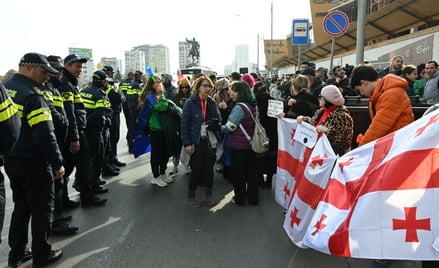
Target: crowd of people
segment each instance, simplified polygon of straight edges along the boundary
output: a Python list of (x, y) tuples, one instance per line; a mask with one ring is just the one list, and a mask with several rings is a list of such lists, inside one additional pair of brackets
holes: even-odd
[[(435, 61), (429, 61), (424, 65), (403, 65), (403, 56), (395, 56), (390, 63), (390, 67), (378, 72), (372, 64), (361, 64), (351, 69), (336, 65), (329, 74), (325, 68), (316, 68), (312, 63), (304, 62), (295, 74), (281, 77), (266, 78), (254, 73), (240, 74), (236, 72), (227, 77), (219, 78), (202, 74), (191, 77), (181, 76), (175, 88), (170, 74), (144, 76), (142, 71), (129, 72), (126, 79), (115, 86), (112, 66), (106, 66), (94, 72), (89, 87), (78, 89), (78, 79), (87, 60), (72, 53), (64, 58), (52, 55), (47, 57), (37, 53), (27, 53), (20, 59), (18, 72), (1, 86), (0, 103), (0, 129), (2, 133), (0, 148), (5, 170), (10, 180), (14, 204), (9, 231), (9, 267), (16, 267), (32, 258), (34, 266), (46, 266), (62, 257), (62, 250), (52, 248), (48, 241), (49, 235), (73, 235), (80, 229), (70, 223), (71, 217), (67, 211), (76, 207), (103, 206), (107, 200), (98, 196), (107, 192), (105, 177), (118, 176), (125, 163), (119, 161), (117, 147), (120, 137), (120, 113), (126, 120), (128, 152), (133, 154), (136, 128), (141, 130), (141, 135), (148, 136), (151, 146), (150, 161), (152, 176), (150, 183), (158, 187), (165, 187), (172, 183), (180, 165), (189, 176), (187, 192), (187, 206), (198, 209), (204, 204), (211, 207), (218, 203), (213, 197), (214, 183), (214, 172), (221, 172), (234, 188), (233, 202), (238, 206), (259, 206), (259, 190), (271, 188), (276, 173), (278, 139), (277, 126), (278, 118), (290, 118), (313, 125), (318, 133), (325, 133), (336, 154), (342, 155), (352, 149), (354, 121), (345, 105), (347, 96), (368, 97), (371, 123), (366, 132), (356, 139), (360, 146), (404, 127), (414, 120), (410, 96), (415, 96), (429, 104), (439, 103), (438, 66)], [(268, 152), (255, 154), (248, 139), (255, 132), (255, 117), (259, 117), (270, 140)], [(275, 117), (266, 115), (270, 100), (282, 101), (285, 109)], [(73, 187), (80, 193), (80, 202), (70, 200), (67, 185), (75, 168)], [(3, 176), (1, 172), (0, 195), (3, 207), (0, 214), (0, 224), (4, 222), (4, 189)], [(28, 226), (30, 222), (32, 231), (32, 247), (27, 249)], [(168, 159), (172, 159), (172, 170), (167, 173)], [(197, 196), (199, 187), (204, 189), (203, 197)]]

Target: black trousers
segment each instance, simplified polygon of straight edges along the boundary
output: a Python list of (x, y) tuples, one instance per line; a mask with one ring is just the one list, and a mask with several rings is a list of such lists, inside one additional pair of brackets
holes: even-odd
[(150, 131), (151, 147), (151, 151), (150, 160), (151, 168), (154, 178), (156, 178), (166, 173), (167, 163), (170, 157), (168, 151), (164, 133), (163, 131)]
[[(5, 207), (6, 200), (5, 197), (5, 191), (4, 176), (0, 170), (0, 235), (1, 233), (4, 225)], [(0, 237), (0, 244), (1, 242), (1, 235)]]
[(232, 184), (234, 188), (234, 199), (236, 203), (240, 205), (245, 203), (246, 198), (251, 205), (257, 205), (259, 201), (258, 192), (259, 191), (258, 187), (256, 167), (256, 157), (255, 153), (251, 150), (237, 150), (231, 149), (231, 178)]
[(63, 155), (65, 162), (65, 178), (67, 178), (73, 171), (76, 166), (76, 172), (75, 177), (80, 190), (80, 199), (86, 198), (92, 195), (91, 185), (91, 181), (90, 160), (88, 142), (86, 136), (85, 131), (81, 130), (79, 135), (80, 149), (78, 153), (74, 154), (69, 151), (70, 144), (67, 144), (64, 149)]
[(131, 149), (133, 145), (133, 136), (134, 128), (139, 112), (139, 110), (134, 108), (130, 108), (129, 111), (129, 119), (127, 135), (127, 141), (129, 149)]
[(119, 141), (120, 137), (120, 113), (113, 113), (112, 116), (112, 124), (110, 128), (110, 138), (111, 154), (111, 158), (113, 161), (117, 159), (117, 145)]
[(129, 128), (129, 110), (128, 106), (127, 101), (126, 101), (122, 103), (122, 108), (124, 116), (127, 129)]
[(92, 187), (99, 186), (100, 177), (102, 170), (104, 166), (104, 143), (103, 134), (101, 131), (97, 131), (87, 130), (87, 139), (89, 147), (90, 153), (90, 179)]
[(41, 158), (27, 159), (7, 157), (5, 163), (5, 170), (10, 180), (10, 184), (12, 189), (12, 195), (14, 204), (9, 231), (9, 245), (11, 249), (9, 256), (12, 259), (17, 259), (21, 257), (28, 242), (28, 230), (29, 220), (31, 223), (32, 245), (33, 259), (43, 259), (47, 257), (51, 249), (51, 245), (48, 242), (53, 216), (54, 194), (53, 174), (50, 166)]
[(193, 153), (190, 158), (189, 164), (191, 169), (191, 174), (189, 180), (188, 191), (195, 191), (197, 188), (197, 186), (200, 186), (208, 188), (212, 188), (213, 184), (213, 175), (214, 177), (213, 169), (216, 159), (216, 155), (214, 150), (210, 148), (207, 139), (200, 139), (199, 144), (195, 145), (195, 149)]

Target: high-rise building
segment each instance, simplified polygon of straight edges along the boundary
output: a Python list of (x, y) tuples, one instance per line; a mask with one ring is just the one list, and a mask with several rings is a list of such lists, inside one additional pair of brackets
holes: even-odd
[(106, 66), (110, 66), (113, 68), (114, 72), (118, 72), (122, 74), (122, 62), (121, 60), (114, 57), (102, 57), (100, 61), (100, 62), (102, 66), (100, 67)]
[(133, 50), (129, 51), (125, 51), (125, 74), (126, 74), (131, 71), (134, 72), (138, 70), (144, 72), (145, 72), (145, 56), (143, 51), (137, 50)]
[(152, 71), (156, 74), (170, 73), (170, 65), (169, 48), (165, 46), (161, 45), (157, 45), (153, 46), (153, 45), (144, 44), (139, 46), (134, 47), (133, 50), (140, 51), (144, 52), (144, 60), (145, 66), (151, 66)]
[(249, 48), (248, 44), (242, 44), (244, 45), (239, 45), (235, 47), (235, 57), (234, 66), (235, 70), (233, 71), (239, 71), (240, 68), (248, 68), (249, 66)]

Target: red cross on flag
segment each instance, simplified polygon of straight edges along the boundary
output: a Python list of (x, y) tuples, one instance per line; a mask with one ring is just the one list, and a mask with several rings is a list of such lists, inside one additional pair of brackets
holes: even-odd
[(317, 207), (308, 227), (304, 240), (305, 245), (328, 254), (349, 257), (383, 259), (439, 260), (439, 110), (438, 110), (389, 135), (355, 149), (338, 159), (321, 200)]
[(294, 130), (297, 125), (296, 121), (291, 119), (278, 120), (279, 129), (285, 130), (279, 132), (278, 168), (276, 178), (276, 189), (278, 202), (287, 209), (286, 215), (284, 223), (284, 228), (292, 241), (299, 247), (304, 247), (303, 242), (303, 238), (321, 196), (324, 192), (327, 182), (335, 161), (336, 157), (326, 136), (322, 135), (312, 149), (308, 148), (304, 145), (294, 140), (294, 135), (289, 135), (296, 132)]

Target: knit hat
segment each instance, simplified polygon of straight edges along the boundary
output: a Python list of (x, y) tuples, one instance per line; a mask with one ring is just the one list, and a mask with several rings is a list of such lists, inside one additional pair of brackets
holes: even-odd
[(244, 74), (241, 78), (241, 80), (242, 80), (248, 83), (250, 87), (250, 88), (254, 88), (253, 87), (255, 83), (253, 76), (251, 76), (251, 75), (247, 73), (248, 74)]
[(188, 78), (186, 77), (184, 77), (178, 82), (179, 86), (190, 86), (190, 82)]
[(215, 83), (215, 88), (216, 90), (220, 90), (225, 89), (229, 87), (229, 80), (226, 78), (222, 78), (218, 80)]
[(340, 91), (336, 86), (332, 85), (326, 85), (321, 91), (321, 96), (322, 96), (329, 102), (335, 105), (336, 106), (343, 106), (345, 102), (345, 100), (342, 95)]

